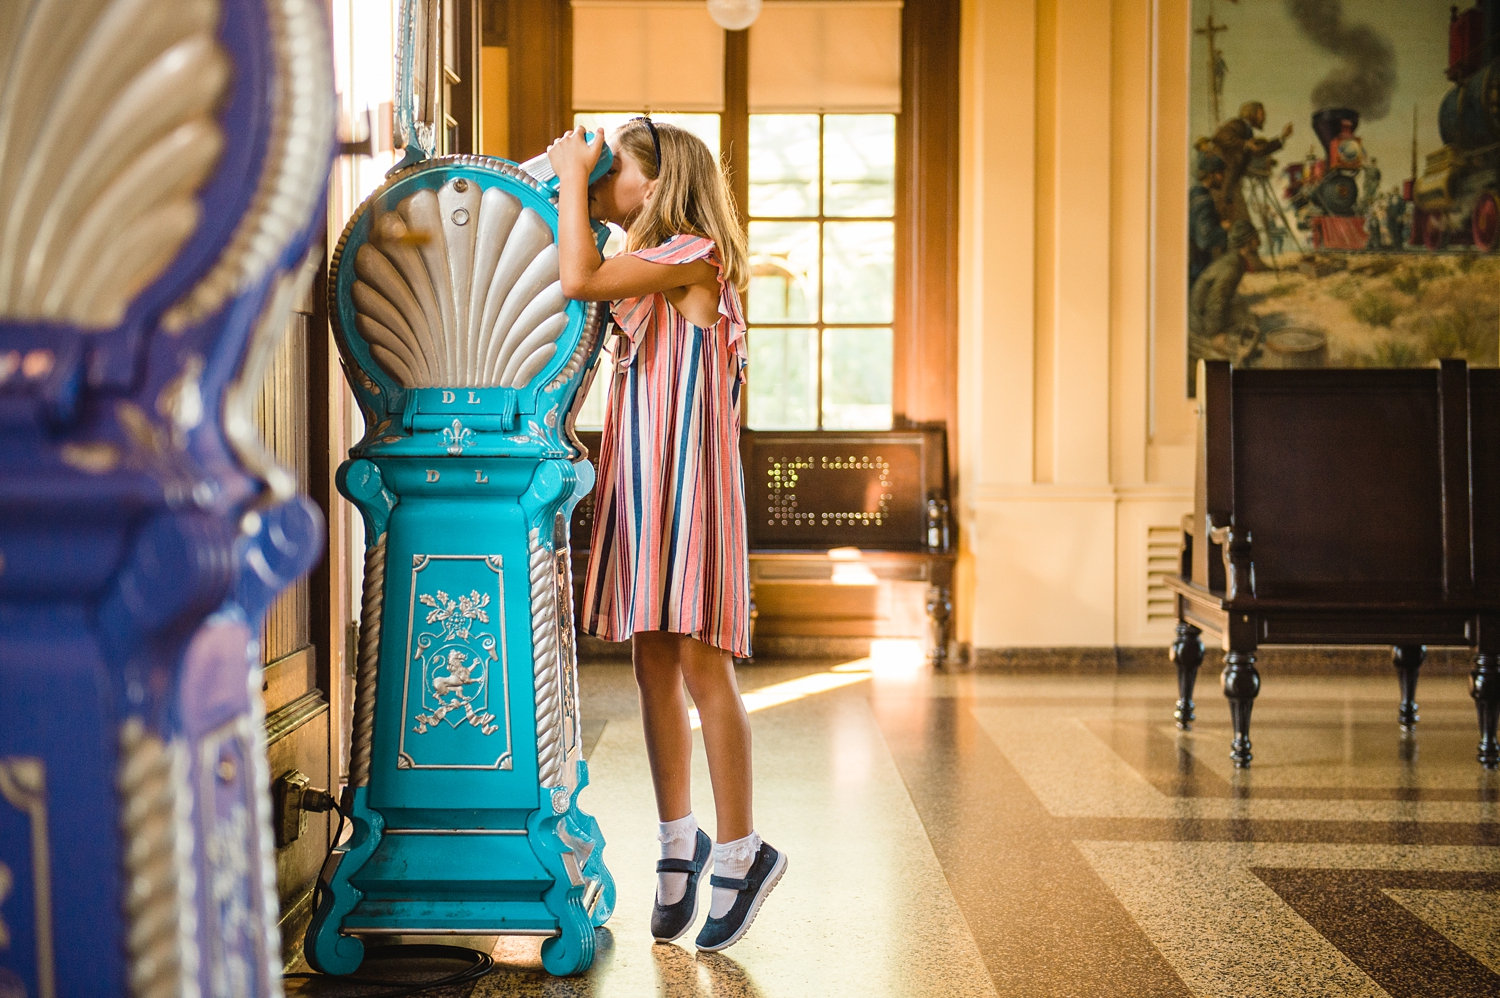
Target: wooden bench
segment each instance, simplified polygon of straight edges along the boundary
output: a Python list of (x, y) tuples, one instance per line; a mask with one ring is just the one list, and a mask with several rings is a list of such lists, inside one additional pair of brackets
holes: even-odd
[[(949, 502), (945, 428), (927, 425), (908, 429), (872, 431), (743, 431), (741, 447), (745, 474), (752, 602), (774, 588), (821, 591), (820, 611), (815, 618), (837, 629), (840, 621), (848, 628), (868, 631), (869, 621), (839, 606), (835, 596), (853, 589), (847, 582), (924, 584), (928, 659), (934, 666), (946, 666), (951, 635), (952, 581), (955, 547)], [(592, 494), (576, 508), (571, 529), (576, 579), (582, 578), (593, 514)], [(598, 433), (578, 433), (592, 455), (597, 453)]]
[(1165, 580), (1176, 596), (1178, 620), (1171, 656), (1178, 671), (1177, 724), (1186, 730), (1194, 719), (1193, 687), (1203, 657), (1202, 630), (1221, 636), (1226, 658), (1222, 679), (1234, 729), (1231, 754), (1237, 768), (1250, 764), (1250, 713), (1261, 681), (1254, 662), (1259, 645), (1391, 645), (1400, 682), (1399, 724), (1409, 732), (1416, 722), (1415, 684), (1426, 646), (1464, 646), (1474, 653), (1469, 688), (1477, 707), (1480, 732), (1478, 759), (1488, 769), (1500, 764), (1495, 732), (1500, 700), (1500, 370), (1469, 370), (1462, 361), (1444, 361), (1438, 370), (1235, 370), (1226, 362), (1210, 361), (1199, 366), (1199, 425), (1194, 511), (1185, 519), (1181, 573)]
[(745, 434), (742, 443), (746, 481), (752, 592), (759, 608), (765, 601), (761, 596), (776, 587), (820, 600), (824, 633), (872, 631), (871, 608), (839, 603), (840, 595), (907, 583), (925, 586), (927, 660), (937, 668), (947, 664), (951, 631), (954, 542), (949, 503), (945, 430), (940, 424), (878, 431), (757, 431)]

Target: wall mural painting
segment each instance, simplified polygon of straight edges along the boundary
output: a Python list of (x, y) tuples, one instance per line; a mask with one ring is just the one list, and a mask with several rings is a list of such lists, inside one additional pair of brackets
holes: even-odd
[(1493, 367), (1500, 349), (1500, 0), (1455, 5), (1446, 0), (1193, 0), (1190, 128), (1188, 392), (1200, 357), (1262, 367), (1414, 367), (1450, 356)]

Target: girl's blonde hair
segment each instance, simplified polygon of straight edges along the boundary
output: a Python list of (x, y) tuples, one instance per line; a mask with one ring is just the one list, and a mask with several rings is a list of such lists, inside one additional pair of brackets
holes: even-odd
[[(724, 170), (714, 159), (702, 139), (671, 124), (634, 119), (621, 126), (615, 134), (615, 147), (639, 163), (646, 178), (658, 180), (652, 197), (642, 207), (627, 229), (627, 251), (657, 246), (673, 235), (685, 233), (706, 237), (715, 242), (727, 281), (743, 292), (749, 283), (749, 268), (745, 234), (731, 198)], [(657, 148), (650, 129), (654, 128), (659, 142), (661, 163), (657, 162)]]

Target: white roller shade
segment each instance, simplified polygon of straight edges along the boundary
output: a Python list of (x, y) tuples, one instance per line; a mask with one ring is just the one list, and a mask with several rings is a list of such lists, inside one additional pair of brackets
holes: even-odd
[(749, 30), (749, 110), (753, 113), (800, 112), (899, 112), (901, 108), (901, 3), (897, 0), (826, 0), (819, 2), (792, 0), (766, 1), (760, 16)]
[(601, 111), (722, 111), (724, 107), (723, 82), (724, 32), (712, 21), (702, 0), (655, 0), (651, 2), (615, 2), (611, 0), (573, 0), (573, 107)]

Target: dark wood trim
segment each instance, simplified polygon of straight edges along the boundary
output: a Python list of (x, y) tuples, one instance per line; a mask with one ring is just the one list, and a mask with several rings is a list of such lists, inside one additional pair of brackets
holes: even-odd
[[(1446, 496), (1473, 494), (1471, 465), (1472, 449), (1470, 426), (1471, 403), (1467, 368), (1464, 361), (1450, 358), (1441, 361), (1439, 376), (1441, 463), (1443, 479), (1442, 488)], [(1472, 525), (1473, 502), (1459, 506), (1444, 502), (1442, 531), (1443, 543), (1444, 587), (1449, 598), (1459, 598), (1472, 594), (1475, 588)]]
[(897, 184), (896, 310), (893, 403), (896, 425), (942, 421), (948, 428), (949, 465), (956, 468), (958, 320), (959, 102), (959, 0), (923, 0), (902, 5), (902, 112), (897, 121), (898, 165)]
[(482, 108), (482, 92), (480, 84), (480, 17), (477, 0), (453, 0), (452, 12), (455, 18), (453, 36), (456, 51), (444, 54), (445, 69), (449, 69), (458, 80), (434, 81), (447, 87), (448, 98), (446, 112), (453, 120), (455, 129), (455, 148), (446, 151), (453, 153), (473, 153), (478, 150)]
[(571, 4), (549, 0), (510, 0), (508, 36), (512, 43), (509, 47), (509, 149), (501, 153), (520, 163), (544, 151), (549, 143), (571, 125)]
[(741, 224), (746, 225), (749, 217), (748, 148), (748, 63), (749, 57), (748, 30), (725, 31), (724, 70), (724, 106), (721, 122), (721, 154), (728, 167), (731, 192), (739, 211)]
[[(334, 473), (343, 456), (333, 450), (332, 404), (328, 388), (334, 381), (335, 362), (332, 356), (328, 296), (327, 249), (326, 244), (310, 258), (315, 261), (309, 304), (311, 333), (307, 345), (307, 430), (310, 452), (309, 469), (303, 487), (323, 514), (325, 524), (332, 522), (337, 503), (342, 502), (333, 489)], [(325, 548), (325, 554), (314, 567), (309, 580), (310, 641), (317, 662), (316, 685), (331, 698), (339, 680), (331, 672), (338, 660), (337, 649), (332, 647), (329, 622), (333, 619), (333, 577), (331, 561), (335, 555)]]
[(509, 43), (509, 25), (508, 0), (481, 0), (480, 17), (480, 38), (482, 47), (506, 47)]

